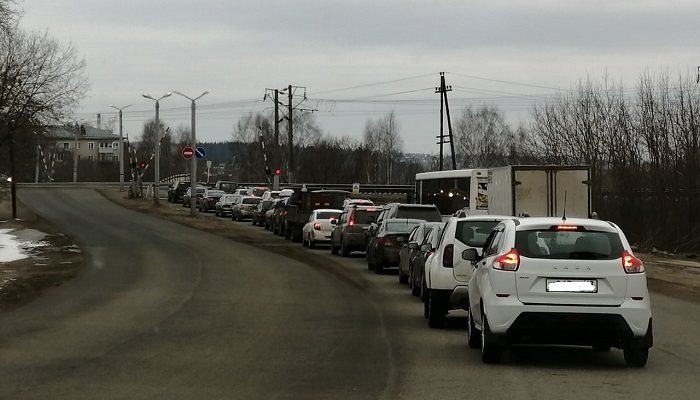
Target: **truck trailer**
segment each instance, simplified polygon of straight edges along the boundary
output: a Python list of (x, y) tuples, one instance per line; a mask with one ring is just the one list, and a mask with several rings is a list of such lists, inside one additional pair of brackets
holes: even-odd
[(544, 217), (576, 217), (587, 218), (591, 216), (591, 191), (590, 187), (591, 171), (589, 166), (529, 165), (513, 165), (504, 167), (490, 168), (488, 174), (488, 214), (501, 215)]

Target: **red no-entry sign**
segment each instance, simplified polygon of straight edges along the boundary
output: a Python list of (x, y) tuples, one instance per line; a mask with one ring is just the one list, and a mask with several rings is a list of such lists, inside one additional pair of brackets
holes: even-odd
[(194, 152), (193, 148), (189, 147), (184, 147), (181, 153), (184, 159), (188, 160), (194, 157)]

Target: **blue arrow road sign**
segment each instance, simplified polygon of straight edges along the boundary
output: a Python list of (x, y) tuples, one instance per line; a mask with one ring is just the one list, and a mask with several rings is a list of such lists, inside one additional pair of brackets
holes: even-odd
[(195, 154), (196, 158), (201, 159), (205, 158), (206, 152), (205, 148), (201, 147), (197, 147), (195, 150)]

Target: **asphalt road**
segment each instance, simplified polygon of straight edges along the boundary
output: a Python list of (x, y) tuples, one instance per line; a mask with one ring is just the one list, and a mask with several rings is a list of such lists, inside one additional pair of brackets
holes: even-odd
[(19, 192), (23, 202), (77, 240), (84, 250), (87, 264), (82, 274), (61, 287), (49, 290), (34, 302), (0, 316), (0, 399), (147, 398), (180, 399), (346, 399), (413, 399), (579, 399), (699, 399), (700, 395), (700, 305), (652, 293), (656, 342), (646, 369), (626, 369), (619, 350), (600, 354), (584, 348), (558, 347), (522, 347), (507, 352), (502, 365), (482, 365), (478, 351), (467, 349), (463, 317), (454, 317), (446, 330), (430, 330), (422, 317), (422, 306), (393, 275), (377, 276), (367, 270), (361, 256), (345, 259), (330, 256), (327, 250), (298, 250), (299, 246), (270, 235), (268, 243), (279, 247), (275, 253), (121, 208), (88, 189), (24, 189)]

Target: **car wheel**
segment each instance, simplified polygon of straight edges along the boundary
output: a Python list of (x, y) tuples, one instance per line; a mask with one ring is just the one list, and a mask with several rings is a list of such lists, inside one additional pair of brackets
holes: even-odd
[(476, 326), (473, 319), (473, 315), (471, 311), (471, 307), (469, 307), (468, 312), (468, 319), (467, 336), (468, 346), (471, 348), (480, 348), (481, 344), (481, 333)]
[(305, 239), (303, 236), (302, 241), (302, 247), (307, 247), (306, 237)]
[(384, 271), (384, 267), (382, 262), (380, 261), (382, 260), (376, 260), (375, 269), (374, 268), (375, 273), (379, 275), (383, 273)]
[(443, 299), (435, 290), (431, 290), (428, 295), (427, 303), (428, 313), (428, 323), (430, 328), (442, 328), (444, 325), (446, 312)]
[(646, 366), (648, 359), (648, 348), (644, 342), (638, 340), (632, 339), (624, 346), (623, 351), (624, 359), (627, 366), (632, 367), (638, 368), (642, 368)]
[[(427, 300), (424, 300), (423, 303), (424, 312), (423, 315), (426, 320), (429, 316), (429, 305)], [(429, 288), (428, 290), (427, 288), (422, 291), (422, 295), (427, 298), (428, 296), (429, 298)]]
[(419, 284), (416, 284), (415, 270), (411, 267), (410, 278), (409, 278), (411, 293), (412, 295), (418, 297), (420, 296), (421, 288)]
[(317, 246), (316, 245), (312, 239), (311, 235), (309, 235), (308, 242), (309, 248), (313, 249)]
[(482, 313), (482, 319), (481, 342), (481, 356), (483, 363), (491, 364), (495, 364), (500, 363), (501, 358), (502, 354), (502, 348), (500, 345), (493, 343), (492, 334), (489, 327), (488, 322), (486, 315)]
[(398, 280), (399, 284), (407, 284), (408, 282), (408, 275), (403, 273), (402, 272), (400, 267), (399, 266)]
[(420, 295), (421, 301), (426, 302), (429, 290), (426, 285), (425, 282), (424, 276), (421, 276), (420, 282), (420, 286), (421, 290), (420, 291)]
[(332, 255), (338, 255), (339, 251), (337, 247), (336, 247), (334, 242), (332, 238), (331, 239), (331, 246), (330, 251)]
[(341, 238), (340, 253), (341, 257), (348, 257), (350, 253), (345, 246), (345, 245)]
[(611, 347), (610, 345), (606, 344), (594, 344), (592, 347), (594, 351), (599, 352), (606, 352), (610, 351)]

